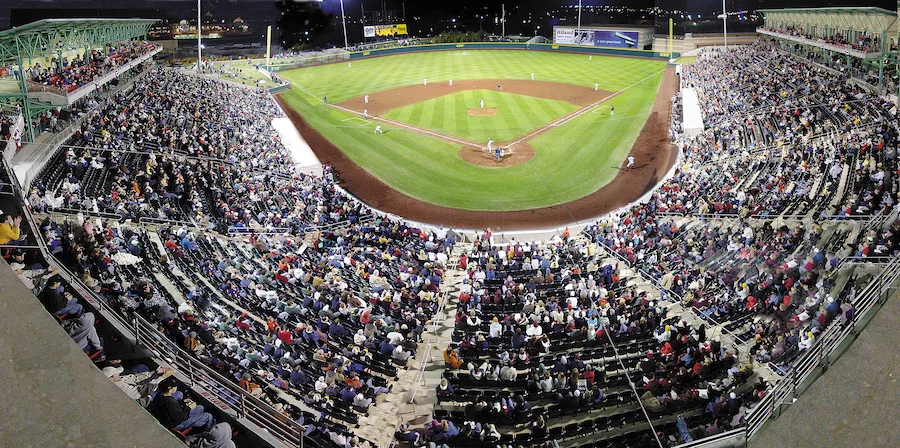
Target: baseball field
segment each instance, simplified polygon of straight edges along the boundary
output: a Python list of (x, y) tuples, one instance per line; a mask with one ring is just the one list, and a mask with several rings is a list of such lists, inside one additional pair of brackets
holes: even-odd
[[(464, 50), (424, 52), (357, 60), (280, 72), (280, 76), (294, 86), (278, 99), (292, 117), (323, 163), (346, 157), (353, 164), (402, 196), (447, 210), (497, 213), (555, 207), (590, 196), (622, 174), (625, 160), (651, 116), (666, 69), (665, 61), (645, 59), (515, 50)], [(630, 174), (640, 184), (659, 174), (646, 155), (636, 155), (637, 164)], [(369, 202), (375, 191), (354, 191), (352, 183), (346, 188)], [(340, 154), (317, 148), (319, 137)], [(645, 180), (638, 174), (643, 166), (649, 168)], [(496, 159), (496, 148), (503, 148), (502, 158)]]

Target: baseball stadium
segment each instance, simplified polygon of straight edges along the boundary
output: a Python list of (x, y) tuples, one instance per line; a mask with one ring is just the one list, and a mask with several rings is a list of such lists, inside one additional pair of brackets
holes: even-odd
[(0, 447), (545, 448), (896, 447), (893, 412), (900, 283), (900, 126), (898, 121), (900, 5), (759, 9), (759, 3), (665, 6), (591, 1), (414, 3), (359, 0), (122, 1), (119, 6), (29, 0), (0, 10), (0, 348), (5, 379), (0, 386)]

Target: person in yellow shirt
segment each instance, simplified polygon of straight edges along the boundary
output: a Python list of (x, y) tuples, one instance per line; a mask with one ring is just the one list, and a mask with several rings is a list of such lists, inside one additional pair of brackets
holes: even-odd
[(20, 226), (21, 220), (21, 216), (17, 216), (14, 220), (10, 215), (6, 214), (0, 216), (0, 244), (16, 244), (17, 240), (21, 237)]

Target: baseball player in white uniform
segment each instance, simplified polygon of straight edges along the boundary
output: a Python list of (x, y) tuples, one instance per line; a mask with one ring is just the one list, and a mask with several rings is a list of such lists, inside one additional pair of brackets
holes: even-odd
[(629, 155), (627, 159), (628, 161), (626, 168), (626, 169), (630, 169), (634, 167), (635, 161), (634, 157), (631, 155)]
[(377, 134), (383, 134), (383, 133), (382, 129), (380, 125), (376, 125), (376, 127), (374, 133)]

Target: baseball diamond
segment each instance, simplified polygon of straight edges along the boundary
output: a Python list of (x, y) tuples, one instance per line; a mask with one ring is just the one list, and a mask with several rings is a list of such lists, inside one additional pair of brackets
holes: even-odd
[[(277, 98), (322, 162), (331, 164), (340, 174), (344, 187), (371, 206), (415, 220), (437, 224), (512, 229), (544, 227), (600, 215), (641, 196), (661, 178), (676, 158), (666, 135), (670, 103), (664, 94), (675, 90), (675, 74), (667, 72), (664, 61), (634, 58), (602, 57), (511, 50), (481, 50), (414, 53), (355, 61), (352, 70), (340, 63), (280, 72), (294, 87)], [(365, 110), (373, 124), (351, 129), (339, 124), (350, 117), (362, 116)], [(486, 151), (489, 138), (505, 151), (500, 161)], [(631, 173), (622, 170), (627, 154), (634, 153), (639, 163)], [(619, 114), (614, 120), (609, 113), (593, 113), (600, 105), (617, 107)], [(498, 112), (490, 116), (475, 116), (482, 104)], [(374, 135), (370, 129), (380, 124), (385, 134)], [(580, 201), (577, 209), (566, 203)], [(328, 95), (330, 106), (320, 100)]]

